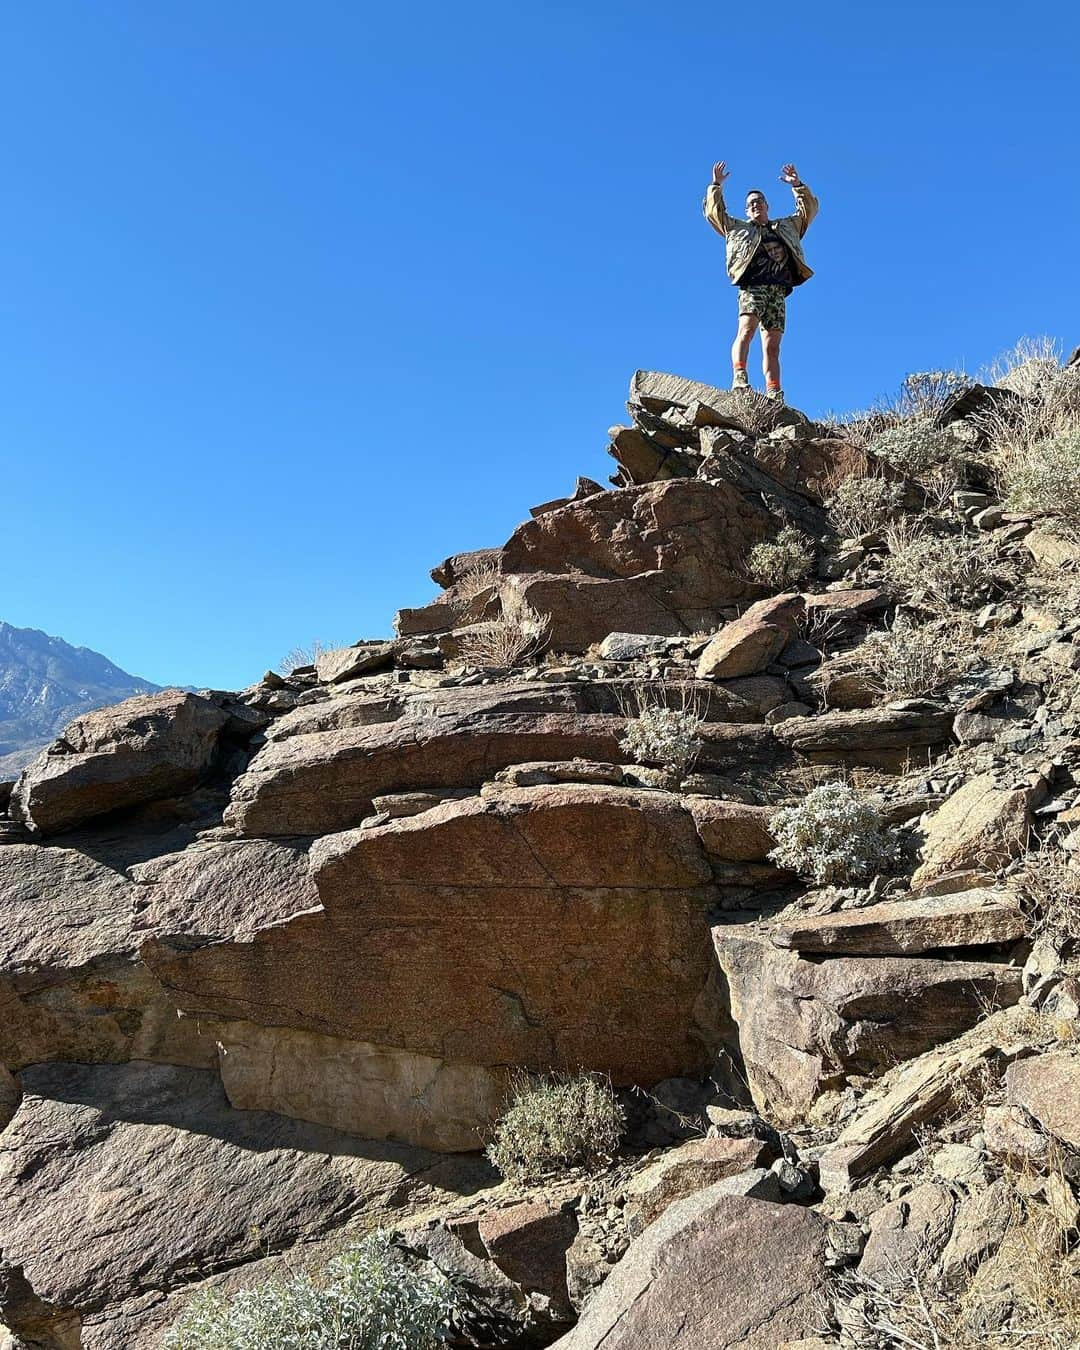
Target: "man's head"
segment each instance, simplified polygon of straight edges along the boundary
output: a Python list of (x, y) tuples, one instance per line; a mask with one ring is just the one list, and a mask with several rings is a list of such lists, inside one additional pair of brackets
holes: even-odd
[(768, 223), (768, 203), (762, 191), (754, 189), (747, 194), (745, 207), (748, 219), (755, 224), (762, 225)]

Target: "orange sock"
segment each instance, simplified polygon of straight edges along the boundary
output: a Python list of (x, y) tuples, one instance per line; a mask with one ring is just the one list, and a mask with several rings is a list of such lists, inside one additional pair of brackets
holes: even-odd
[(771, 377), (767, 377), (766, 383), (769, 390), (779, 390), (781, 387), (780, 381)]

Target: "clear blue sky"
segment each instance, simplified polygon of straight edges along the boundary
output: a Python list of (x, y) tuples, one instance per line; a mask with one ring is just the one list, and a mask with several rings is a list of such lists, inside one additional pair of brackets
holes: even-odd
[(719, 240), (699, 214), (714, 159), (729, 161), (732, 200), (763, 186), (777, 215), (790, 208), (778, 169), (792, 159), (823, 204), (805, 243), (817, 276), (791, 298), (784, 354), (787, 397), (812, 413), (867, 405), (913, 369), (980, 365), (1026, 334), (1080, 342), (1080, 168), (1076, 161), (1078, 19), (1075, 4), (731, 4), (609, 0), (379, 4), (333, 0), (38, 0), (4, 5), (0, 21), (4, 278), (0, 298), (0, 505), (5, 559), (0, 618), (96, 648), (129, 670), (156, 681), (241, 687), (298, 643), (388, 634), (394, 610), (432, 597), (427, 570), (449, 552), (502, 542), (532, 504), (569, 491), (578, 473), (607, 478), (606, 427), (621, 419), (629, 374), (641, 365), (724, 382), (735, 307)]

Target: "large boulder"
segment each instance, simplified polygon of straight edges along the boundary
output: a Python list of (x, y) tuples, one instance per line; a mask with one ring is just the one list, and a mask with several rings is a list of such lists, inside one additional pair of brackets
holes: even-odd
[(738, 1048), (756, 1107), (784, 1124), (800, 1121), (823, 1090), (841, 1087), (849, 1075), (880, 1075), (897, 1062), (954, 1037), (979, 1019), (987, 1003), (1014, 1004), (1021, 994), (1020, 970), (994, 962), (865, 955), (812, 960), (775, 946), (766, 931), (749, 926), (720, 926), (713, 930), (717, 951), (729, 991), (731, 1012), (737, 1026)]
[[(499, 1106), (505, 1065), (602, 1070), (619, 1083), (651, 1084), (668, 1076), (699, 1073), (709, 1061), (698, 1023), (709, 1025), (706, 987), (712, 963), (705, 915), (717, 892), (692, 816), (674, 795), (587, 783), (522, 788), (499, 787), (382, 825), (323, 837), (291, 864), (277, 894), (252, 895), (249, 915), (236, 908), (238, 867), (221, 866), (224, 846), (156, 871), (144, 909), (143, 931), (151, 932), (154, 913), (167, 917), (142, 953), (180, 1008), (201, 1022), (215, 1018), (226, 1088), (234, 1102), (450, 1149), (476, 1147), (478, 1129)], [(318, 892), (318, 905), (306, 904), (306, 868)]]
[(1080, 1055), (1067, 1049), (1020, 1060), (1009, 1067), (1004, 1079), (1008, 1103), (1022, 1107), (1046, 1131), (1074, 1150), (1080, 1150)]
[(23, 772), (12, 793), (9, 809), (11, 816), (39, 834), (54, 834), (109, 812), (185, 792), (195, 786), (211, 768), (222, 729), (230, 719), (228, 714), (207, 699), (171, 689), (160, 694), (140, 695), (113, 706), (91, 712), (69, 724), (62, 737), (40, 755)]
[(786, 1342), (808, 1334), (818, 1326), (825, 1283), (825, 1224), (816, 1214), (801, 1208), (725, 1194), (722, 1181), (672, 1205), (634, 1241), (611, 1275), (588, 1303), (575, 1329), (555, 1343), (559, 1350), (654, 1350), (665, 1345), (691, 1350), (772, 1350)]
[(922, 884), (945, 872), (975, 868), (991, 873), (1025, 849), (1033, 821), (1033, 811), (1039, 800), (1039, 790), (1032, 787), (1000, 787), (989, 773), (971, 779), (951, 795), (927, 820), (922, 854), (923, 860), (913, 879), (914, 885)]
[[(75, 1315), (81, 1325), (82, 1350), (150, 1350), (167, 1294), (218, 1270), (301, 1244), (350, 1222), (385, 1223), (413, 1192), (435, 1199), (440, 1185), (437, 1156), (393, 1145), (378, 1144), (263, 1113), (238, 1112), (230, 1108), (214, 1075), (204, 1071), (143, 1065), (109, 1066), (47, 1065), (22, 1072), (23, 1101), (0, 1141), (0, 1291), (0, 1319), (30, 1339), (42, 1307)], [(461, 1161), (443, 1184), (474, 1184), (485, 1174), (482, 1165)]]
[(737, 620), (727, 625), (710, 640), (699, 660), (697, 668), (698, 678), (729, 679), (756, 674), (764, 670), (796, 635), (798, 621), (804, 609), (801, 596), (785, 594), (760, 601), (753, 605)]

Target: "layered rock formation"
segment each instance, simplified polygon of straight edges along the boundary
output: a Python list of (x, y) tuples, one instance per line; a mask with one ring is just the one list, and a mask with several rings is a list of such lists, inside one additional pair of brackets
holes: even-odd
[[(926, 696), (889, 699), (867, 681), (838, 708), (831, 673), (896, 604), (869, 538), (844, 552), (831, 539), (826, 499), (849, 476), (896, 473), (804, 416), (670, 376), (638, 371), (631, 386), (632, 426), (612, 429), (615, 487), (581, 479), (572, 496), (542, 504), (501, 548), (454, 556), (433, 570), (443, 596), (398, 616), (396, 638), (363, 641), (239, 693), (152, 693), (77, 719), (5, 792), (0, 837), (0, 1317), (24, 1346), (153, 1346), (196, 1286), (262, 1279), (286, 1249), (320, 1251), (379, 1221), (408, 1226), (409, 1251), (482, 1289), (498, 1344), (656, 1345), (773, 1347), (811, 1335), (827, 1268), (859, 1256), (842, 1214), (803, 1208), (829, 1185), (851, 1187), (897, 1154), (905, 1131), (934, 1118), (958, 1077), (1011, 1054), (1015, 1036), (973, 1042), (988, 1010), (1066, 996), (1057, 953), (1031, 949), (1030, 926), (1007, 874), (1036, 831), (1076, 811), (1070, 722), (1018, 718), (1028, 686), (998, 666)], [(623, 1095), (638, 1145), (682, 1144), (669, 1158), (625, 1158), (602, 1184), (570, 1180), (539, 1194), (498, 1193), (478, 1151), (515, 1072), (584, 1069), (605, 1074)], [(898, 844), (892, 875), (859, 888), (814, 887), (772, 860), (774, 808), (845, 775), (871, 785)], [(1074, 1094), (1073, 1068), (1048, 1055), (1039, 1071), (1009, 1070), (1010, 1111), (994, 1127), (1014, 1142), (1029, 1116), (1068, 1136), (1048, 1082)], [(749, 568), (750, 550), (794, 522), (819, 550), (818, 575), (774, 594)], [(684, 773), (634, 751), (627, 724), (650, 707), (690, 713), (697, 757)], [(462, 657), (491, 624), (510, 623), (525, 603), (548, 621), (547, 651), (498, 668)], [(866, 1269), (879, 1269), (891, 1217), (876, 1221)], [(81, 1240), (61, 1253), (52, 1235), (85, 1211)], [(766, 1278), (748, 1283), (746, 1266), (783, 1250)], [(193, 1219), (174, 1199), (196, 1190), (210, 1199)], [(946, 1227), (936, 1195), (927, 1192), (928, 1224)], [(687, 1146), (687, 1120), (714, 1136)], [(704, 1250), (722, 1285), (700, 1277)]]

